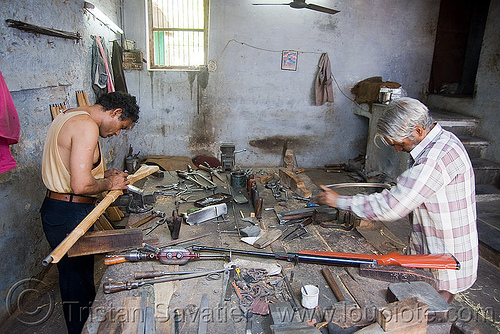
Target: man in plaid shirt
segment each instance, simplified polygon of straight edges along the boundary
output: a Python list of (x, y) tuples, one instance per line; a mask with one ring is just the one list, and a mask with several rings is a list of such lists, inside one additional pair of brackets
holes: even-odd
[(398, 152), (404, 151), (410, 153), (409, 168), (398, 177), (396, 185), (389, 190), (368, 195), (341, 196), (327, 187), (320, 186), (323, 192), (318, 195), (318, 203), (351, 211), (361, 218), (370, 220), (389, 221), (397, 220), (411, 213), (412, 228), (410, 243), (412, 254), (431, 254), (452, 253), (460, 264), (460, 270), (435, 270), (434, 274), (437, 279), (439, 294), (451, 304), (454, 295), (471, 287), (477, 278), (478, 257), (478, 240), (476, 222), (475, 186), (474, 172), (468, 155), (460, 140), (452, 133), (445, 130), (438, 124), (433, 122), (426, 106), (417, 100), (410, 98), (401, 98), (389, 104), (377, 125), (378, 130), (375, 139), (379, 138), (386, 144), (392, 146)]

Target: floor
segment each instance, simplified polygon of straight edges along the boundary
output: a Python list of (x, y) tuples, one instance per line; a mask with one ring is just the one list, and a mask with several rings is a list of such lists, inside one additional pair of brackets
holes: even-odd
[[(473, 333), (473, 329), (478, 330), (474, 333), (500, 333), (500, 280), (500, 268), (481, 258), (479, 266), (478, 279), (471, 289), (457, 296), (452, 305), (452, 319), (457, 321), (457, 327), (462, 328), (463, 333)], [(64, 321), (60, 306), (60, 300), (57, 283), (57, 272), (56, 267), (52, 266), (43, 279), (43, 283), (36, 286), (36, 293), (28, 295), (23, 301), (25, 306), (23, 314), (15, 313), (0, 326), (0, 333), (9, 333), (24, 334), (35, 333), (40, 334), (65, 333)], [(500, 203), (490, 203), (478, 206), (478, 219), (484, 222), (491, 230), (489, 234), (487, 231), (479, 232), (488, 237), (493, 230), (498, 232), (500, 221)], [(326, 173), (321, 169), (312, 169), (305, 172), (307, 176), (317, 184), (329, 184), (350, 181), (349, 175), (342, 173)], [(404, 240), (409, 227), (403, 222), (399, 222), (386, 225), (400, 240)], [(100, 279), (104, 271), (102, 256), (96, 258), (96, 286), (100, 285)], [(40, 301), (47, 297), (54, 302), (56, 307), (51, 310), (47, 308), (47, 304), (40, 305)], [(26, 318), (27, 314), (32, 318)]]

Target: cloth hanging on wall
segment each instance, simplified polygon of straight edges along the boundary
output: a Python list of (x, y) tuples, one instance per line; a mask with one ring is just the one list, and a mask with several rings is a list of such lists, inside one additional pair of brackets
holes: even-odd
[(316, 105), (318, 106), (322, 105), (326, 102), (334, 102), (333, 93), (333, 89), (332, 85), (333, 79), (333, 75), (331, 71), (331, 66), (329, 58), (327, 53), (322, 53), (318, 64), (319, 70), (316, 78), (315, 85), (315, 93)]
[(116, 91), (125, 92), (123, 93), (128, 93), (124, 72), (123, 67), (123, 51), (120, 45), (117, 41), (113, 41), (113, 46), (111, 62), (112, 66), (114, 81)]
[(16, 167), (16, 160), (12, 157), (9, 145), (18, 143), (20, 134), (20, 126), (19, 117), (11, 96), (10, 92), (8, 89), (2, 74), (0, 70), (0, 173), (6, 172)]
[(104, 42), (104, 39), (98, 36), (93, 36), (94, 40), (92, 51), (92, 71), (91, 75), (92, 81), (92, 86), (94, 91), (97, 98), (106, 93), (113, 92), (115, 91), (111, 69), (111, 65), (109, 59), (108, 52)]

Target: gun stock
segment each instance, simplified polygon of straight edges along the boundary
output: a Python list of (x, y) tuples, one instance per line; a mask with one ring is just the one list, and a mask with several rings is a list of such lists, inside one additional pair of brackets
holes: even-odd
[(460, 264), (454, 256), (450, 254), (432, 254), (410, 255), (404, 255), (394, 252), (382, 255), (343, 253), (333, 252), (301, 250), (303, 251), (299, 251), (299, 255), (304, 255), (337, 258), (351, 258), (361, 260), (375, 260), (378, 265), (387, 265), (418, 268), (443, 269), (447, 269), (460, 270)]

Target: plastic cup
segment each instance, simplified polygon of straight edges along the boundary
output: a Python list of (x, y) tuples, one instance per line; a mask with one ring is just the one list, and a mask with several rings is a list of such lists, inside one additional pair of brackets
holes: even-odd
[(319, 294), (319, 289), (317, 286), (311, 285), (306, 285), (301, 288), (302, 298), (302, 306), (307, 309), (313, 309), (318, 306)]

